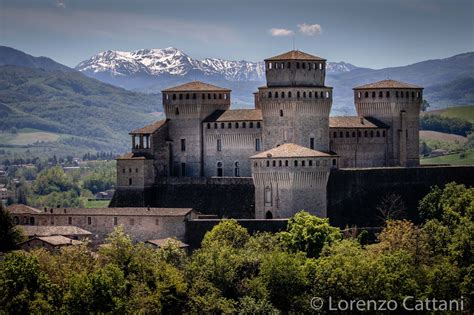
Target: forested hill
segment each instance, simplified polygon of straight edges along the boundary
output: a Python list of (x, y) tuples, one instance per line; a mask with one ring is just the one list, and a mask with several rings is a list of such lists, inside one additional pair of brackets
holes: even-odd
[[(19, 61), (25, 66), (11, 65), (0, 65), (0, 131), (7, 131), (14, 127), (17, 129), (28, 128), (76, 136), (81, 139), (81, 145), (92, 150), (106, 150), (123, 151), (126, 147), (128, 140), (127, 132), (156, 119), (149, 113), (160, 111), (161, 105), (159, 96), (134, 92), (113, 86), (85, 76), (77, 71), (58, 64), (51, 60), (45, 63), (35, 62), (35, 57), (25, 59), (22, 52), (17, 59), (10, 56), (9, 60)], [(7, 58), (0, 58), (1, 63)]]

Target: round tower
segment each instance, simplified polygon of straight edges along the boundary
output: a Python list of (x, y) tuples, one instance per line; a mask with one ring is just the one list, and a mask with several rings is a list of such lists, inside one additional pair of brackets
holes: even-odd
[(230, 108), (230, 89), (223, 88), (209, 84), (197, 81), (193, 81), (182, 85), (166, 89), (162, 91), (164, 112), (168, 120), (169, 136), (172, 141), (169, 141), (171, 155), (170, 162), (171, 175), (175, 176), (183, 176), (196, 177), (203, 176), (203, 139), (202, 121), (216, 110), (226, 110)]
[(263, 139), (264, 149), (268, 150), (284, 143), (293, 143), (321, 151), (329, 151), (329, 115), (332, 104), (332, 88), (324, 86), (326, 60), (303, 52), (294, 50), (265, 60), (267, 85), (259, 88), (256, 106), (262, 110), (264, 128)]
[(379, 120), (389, 126), (387, 140), (388, 150), (388, 164), (392, 166), (398, 166), (411, 167), (419, 165), (419, 118), (422, 101), (422, 94), (423, 88), (415, 85), (391, 80), (385, 80), (360, 86), (354, 88), (354, 95), (355, 105), (358, 116), (373, 117)]
[(251, 157), (252, 173), (255, 189), (255, 215), (256, 219), (289, 218), (302, 209), (320, 217), (327, 217), (326, 200), (327, 194), (326, 188), (330, 170), (338, 167), (338, 156), (314, 150), (292, 143), (287, 143), (280, 146), (258, 154)]

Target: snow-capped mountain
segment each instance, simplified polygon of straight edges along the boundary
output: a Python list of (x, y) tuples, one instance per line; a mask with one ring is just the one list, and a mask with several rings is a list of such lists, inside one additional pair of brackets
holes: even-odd
[[(105, 75), (114, 77), (127, 76), (159, 76), (163, 75), (180, 76), (192, 75), (193, 76), (209, 76), (230, 81), (263, 81), (265, 73), (263, 62), (237, 61), (233, 61), (216, 58), (206, 58), (202, 60), (194, 59), (183, 52), (173, 47), (169, 47), (164, 49), (143, 49), (129, 52), (109, 50), (98, 54), (83, 62), (76, 66), (76, 69), (90, 76), (101, 78)], [(338, 73), (351, 71), (356, 68), (354, 65), (344, 62), (334, 63), (328, 62), (327, 69), (327, 73)]]

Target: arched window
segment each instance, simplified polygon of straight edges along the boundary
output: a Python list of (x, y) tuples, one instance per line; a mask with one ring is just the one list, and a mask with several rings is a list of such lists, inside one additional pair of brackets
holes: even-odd
[(246, 122), (243, 122), (242, 124), (242, 128), (246, 128)]
[(265, 206), (271, 206), (272, 204), (272, 191), (270, 186), (266, 186), (265, 189), (264, 200)]
[(187, 93), (185, 97), (187, 101), (189, 98), (189, 94)]
[(313, 165), (313, 161), (312, 160), (308, 160), (308, 165), (311, 166)]
[(279, 160), (279, 167), (282, 167), (282, 160)]
[(339, 133), (340, 138), (343, 138), (344, 135), (342, 131)]
[(205, 97), (205, 93), (202, 94), (202, 98), (204, 101)]
[(321, 62), (319, 65), (319, 69), (322, 70), (323, 69), (323, 65)]
[(271, 70), (272, 68), (272, 64), (270, 61), (268, 64), (268, 69)]
[(291, 68), (291, 64), (289, 61), (287, 64), (287, 68), (290, 69)]
[(224, 99), (227, 100), (228, 96), (226, 92), (224, 95)]
[(337, 159), (333, 159), (332, 161), (332, 165), (335, 166), (336, 166), (337, 161), (335, 160)]
[(235, 162), (234, 164), (235, 168), (234, 169), (234, 173), (235, 177), (240, 177), (240, 173), (239, 162)]
[(269, 167), (270, 166), (270, 162), (268, 159), (266, 162), (266, 167)]
[(214, 123), (214, 129), (217, 129), (218, 128), (218, 124), (216, 123)]
[(300, 68), (300, 64), (298, 61), (296, 64), (296, 68), (299, 69)]
[(272, 162), (272, 166), (275, 167), (276, 167), (276, 160), (273, 160)]
[(312, 98), (312, 92), (310, 90), (309, 95), (309, 96), (307, 97)]
[(404, 95), (403, 91), (400, 91), (400, 97), (403, 98), (404, 96)]
[(297, 98), (300, 98), (300, 91), (297, 91)]
[(275, 92), (275, 98), (278, 98), (278, 92)]
[(305, 164), (305, 160), (304, 159), (301, 163), (301, 164), (304, 168)]
[(222, 122), (221, 125), (221, 129), (224, 129), (225, 127), (225, 123)]
[(268, 94), (268, 98), (272, 98), (272, 94), (269, 90)]
[(218, 177), (222, 177), (223, 175), (223, 163), (221, 162), (217, 162), (217, 175)]
[(333, 134), (333, 138), (337, 138), (337, 132), (334, 132)]
[(411, 92), (411, 97), (414, 98), (415, 98), (415, 92)]
[(249, 124), (249, 128), (253, 128), (253, 122), (250, 122)]
[(383, 96), (383, 91), (379, 91), (379, 98), (382, 98)]
[(289, 165), (289, 161), (287, 160), (285, 160), (285, 167), (288, 167)]
[(372, 98), (375, 98), (376, 96), (376, 94), (374, 90), (372, 93)]
[(369, 93), (366, 91), (364, 95), (365, 98), (368, 98), (369, 97)]
[(235, 128), (238, 129), (239, 128), (239, 124), (237, 121), (235, 124)]
[(165, 94), (165, 99), (168, 100), (169, 100), (169, 94)]
[(179, 94), (179, 99), (182, 100), (183, 99), (183, 95), (181, 94)]
[(409, 98), (409, 93), (407, 90), (405, 94), (406, 98)]
[(172, 97), (173, 100), (176, 100), (176, 94), (173, 94)]
[(267, 211), (265, 216), (267, 220), (268, 219), (273, 219), (273, 216), (271, 211)]
[(356, 137), (356, 133), (354, 130), (352, 133), (352, 137), (356, 138), (354, 137)]
[(330, 98), (330, 92), (328, 91), (326, 91), (326, 98)]
[(389, 98), (390, 96), (390, 91), (386, 91), (386, 97)]
[(305, 63), (303, 61), (302, 65), (302, 69), (305, 69)]
[(222, 95), (223, 94), (219, 93), (219, 99), (222, 99)]
[(358, 99), (362, 98), (361, 97), (361, 92), (358, 92), (357, 95)]
[(373, 137), (374, 135), (374, 133), (372, 129), (370, 132), (370, 137)]
[(197, 97), (196, 93), (193, 93), (193, 99), (196, 99)]
[(297, 167), (298, 165), (298, 160), (295, 160), (294, 162), (294, 166)]
[(261, 128), (261, 123), (259, 122), (257, 122), (257, 128)]
[(324, 98), (324, 93), (322, 90), (320, 93), (320, 98)]
[(366, 129), (364, 132), (364, 137), (368, 137), (368, 132)]
[(283, 117), (283, 111), (281, 108), (279, 112), (280, 117)]
[(376, 132), (376, 137), (380, 137), (380, 132), (378, 129)]
[(291, 98), (292, 96), (292, 94), (290, 90), (288, 93), (288, 98)]
[(232, 128), (232, 124), (230, 121), (228, 124), (228, 129), (231, 129)]
[(285, 92), (281, 92), (281, 98), (285, 98)]
[(313, 63), (313, 69), (316, 70), (317, 68), (317, 64), (315, 63)]
[(306, 91), (304, 91), (303, 94), (303, 98), (306, 98)]
[(217, 97), (217, 94), (215, 93), (214, 92), (213, 97), (216, 101)]
[(346, 131), (346, 138), (349, 138), (350, 136), (350, 135), (349, 131)]
[(209, 92), (208, 94), (208, 98), (210, 101), (211, 97), (211, 94)]

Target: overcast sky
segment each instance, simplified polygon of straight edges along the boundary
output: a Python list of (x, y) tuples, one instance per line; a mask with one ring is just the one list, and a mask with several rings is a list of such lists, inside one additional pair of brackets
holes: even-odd
[(106, 50), (134, 50), (144, 48), (161, 48), (175, 46), (194, 58), (212, 57), (257, 61), (292, 49), (294, 39), (296, 48), (325, 58), (331, 61), (346, 61), (362, 67), (379, 68), (409, 64), (427, 59), (442, 58), (474, 50), (474, 0), (251, 0), (128, 0), (0, 0), (0, 44), (19, 49), (35, 56), (44, 55), (69, 66), (73, 66), (99, 52)]

